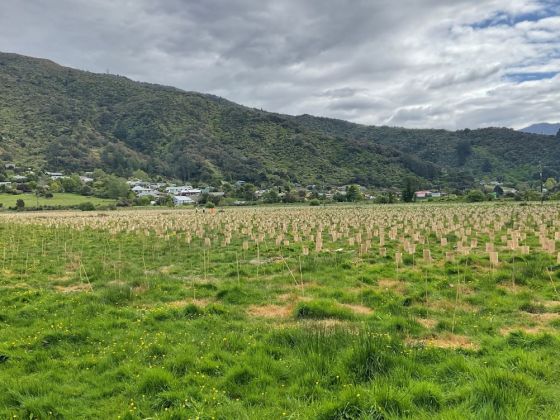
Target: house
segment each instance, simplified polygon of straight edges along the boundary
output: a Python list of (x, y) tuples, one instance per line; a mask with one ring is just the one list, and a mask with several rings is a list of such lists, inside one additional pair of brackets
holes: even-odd
[(175, 206), (179, 206), (184, 205), (194, 204), (194, 200), (190, 197), (186, 196), (174, 196), (173, 198), (173, 202)]
[(51, 172), (47, 171), (44, 173), (52, 179), (53, 180), (55, 180), (59, 179), (64, 178), (64, 177), (63, 173), (59, 172)]
[(423, 190), (419, 191), (416, 191), (414, 194), (416, 199), (426, 199), (432, 197), (432, 192), (427, 190)]
[(5, 169), (16, 169), (16, 165), (12, 163), (5, 163)]
[(160, 193), (158, 191), (150, 188), (143, 187), (138, 185), (138, 186), (133, 187), (132, 190), (138, 197), (143, 196), (156, 196)]
[(496, 185), (493, 190), (493, 191), (498, 197), (505, 196), (514, 196), (516, 195), (518, 191), (514, 188), (505, 187), (501, 185)]
[(12, 177), (12, 180), (16, 182), (23, 182), (27, 181), (27, 177), (26, 176), (16, 175)]
[(146, 197), (158, 197), (162, 194), (158, 191), (154, 190), (151, 190), (147, 191), (143, 191), (137, 194), (138, 199), (139, 198)]
[(134, 187), (138, 186), (142, 187), (146, 187), (148, 184), (147, 182), (139, 180), (130, 180), (126, 182), (130, 187)]
[(201, 194), (202, 192), (202, 190), (198, 189), (191, 188), (191, 189), (181, 191), (180, 194), (180, 195), (187, 196), (197, 196)]
[(178, 195), (180, 195), (183, 191), (192, 190), (193, 188), (191, 185), (175, 186), (174, 185), (166, 188), (165, 187), (165, 192), (169, 194)]
[(214, 197), (218, 197), (223, 198), (225, 195), (225, 193), (223, 192), (216, 191), (218, 192), (211, 192), (210, 191), (209, 196)]
[(80, 180), (84, 183), (86, 184), (91, 183), (95, 180), (94, 179), (90, 177), (86, 176), (80, 176)]

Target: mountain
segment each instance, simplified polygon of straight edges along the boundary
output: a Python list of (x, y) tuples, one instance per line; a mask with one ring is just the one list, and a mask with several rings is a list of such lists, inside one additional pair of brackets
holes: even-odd
[(560, 128), (560, 123), (550, 124), (552, 123), (540, 123), (538, 124), (534, 124), (528, 127), (524, 128), (519, 131), (533, 134), (548, 135), (555, 135), (559, 132)]
[(274, 184), (289, 181), (304, 184), (336, 184), (358, 183), (371, 186), (400, 186), (406, 176), (416, 176), (426, 185), (469, 186), (476, 177), (501, 178), (514, 181), (533, 180), (541, 161), (549, 177), (560, 174), (560, 150), (555, 137), (532, 135), (502, 128), (457, 131), (409, 129), (365, 126), (327, 118), (282, 115), (245, 107), (215, 96), (133, 81), (121, 76), (98, 74), (62, 67), (50, 61), (0, 52), (0, 161), (11, 162), (47, 170), (81, 171), (98, 168), (127, 177), (134, 169), (142, 169), (153, 175), (209, 182), (244, 180), (260, 184)]

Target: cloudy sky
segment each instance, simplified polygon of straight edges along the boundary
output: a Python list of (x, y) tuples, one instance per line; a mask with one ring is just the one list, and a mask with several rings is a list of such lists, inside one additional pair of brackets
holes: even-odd
[(560, 120), (560, 0), (165, 0), (0, 0), (0, 51), (49, 58), (64, 65), (96, 72), (108, 71), (138, 80), (176, 86), (182, 89), (212, 93), (245, 105), (288, 114), (306, 113), (345, 119), (368, 124), (413, 127), (459, 128), (489, 126), (507, 126), (517, 128), (536, 122)]

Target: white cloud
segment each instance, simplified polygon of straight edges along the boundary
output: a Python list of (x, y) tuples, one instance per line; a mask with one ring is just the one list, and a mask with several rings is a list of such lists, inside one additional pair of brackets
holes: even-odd
[[(139, 80), (177, 86), (184, 89), (213, 93), (243, 104), (273, 111), (294, 114), (306, 113), (348, 119), (361, 123), (399, 125), (410, 127), (471, 128), (489, 125), (520, 127), (538, 121), (559, 121), (560, 116), (553, 103), (560, 103), (559, 79), (548, 77), (560, 69), (560, 8), (554, 0), (455, 0), (355, 0), (285, 0), (281, 2), (249, 0), (133, 0), (116, 2), (111, 0), (3, 0), (0, 4), (0, 50), (50, 58), (64, 65), (100, 72), (109, 71)], [(547, 73), (548, 79), (523, 81), (523, 74)]]

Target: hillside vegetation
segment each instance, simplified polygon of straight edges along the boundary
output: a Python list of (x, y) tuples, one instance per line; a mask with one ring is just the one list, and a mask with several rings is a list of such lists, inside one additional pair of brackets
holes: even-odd
[(417, 176), (429, 184), (469, 184), (476, 177), (500, 177), (514, 181), (534, 179), (541, 161), (550, 177), (560, 173), (560, 152), (555, 137), (526, 134), (507, 129), (487, 129), (471, 131), (416, 130), (382, 127), (369, 127), (336, 120), (306, 116), (294, 117), (266, 112), (241, 106), (217, 97), (163, 86), (135, 82), (120, 76), (97, 74), (62, 67), (50, 61), (0, 52), (0, 159), (42, 169), (76, 171), (100, 168), (118, 175), (129, 175), (134, 169), (142, 169), (153, 175), (211, 182), (242, 179), (256, 183), (276, 183), (282, 180), (302, 183), (335, 184), (358, 183), (371, 186), (399, 186), (405, 176)]

